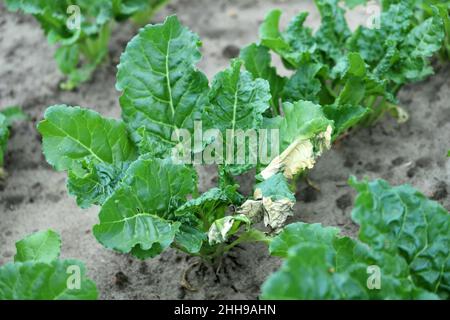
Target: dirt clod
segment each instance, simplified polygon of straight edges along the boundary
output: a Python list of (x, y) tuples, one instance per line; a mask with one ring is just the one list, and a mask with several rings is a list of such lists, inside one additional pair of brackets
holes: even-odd
[(120, 288), (124, 288), (129, 282), (129, 278), (121, 271), (120, 271), (115, 274), (115, 284)]
[(339, 209), (344, 210), (352, 205), (352, 198), (350, 194), (345, 194), (336, 199), (336, 205)]
[(447, 185), (445, 182), (441, 181), (440, 182), (436, 184), (435, 188), (431, 197), (431, 199), (436, 200), (442, 200), (448, 197)]

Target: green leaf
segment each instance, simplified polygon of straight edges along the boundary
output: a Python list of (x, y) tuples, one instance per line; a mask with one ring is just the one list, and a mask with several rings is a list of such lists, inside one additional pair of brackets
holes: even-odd
[(312, 224), (308, 224), (301, 222), (288, 225), (284, 228), (282, 233), (271, 241), (269, 250), (272, 255), (287, 258), (289, 249), (290, 248), (302, 242), (322, 244), (325, 245), (332, 245), (333, 241), (340, 231), (338, 228), (332, 227), (322, 227), (319, 223)]
[(271, 56), (268, 48), (264, 46), (255, 44), (252, 44), (241, 50), (240, 57), (244, 63), (246, 70), (250, 72), (255, 79), (258, 78), (264, 79), (269, 82), (272, 99), (271, 100), (271, 104), (278, 114), (278, 111), (280, 103), (281, 93), (285, 84), (287, 79), (278, 75), (276, 69), (271, 66)]
[(251, 74), (246, 71), (241, 71), (242, 60), (233, 60), (230, 68), (217, 74), (213, 81), (211, 90), (209, 94), (210, 104), (205, 110), (205, 120), (209, 123), (211, 127), (219, 129), (225, 137), (226, 135), (226, 129), (230, 130), (234, 133), (237, 129), (256, 129), (261, 126), (263, 118), (262, 114), (269, 106), (269, 102), (271, 98), (269, 83), (265, 80), (259, 78), (254, 80)]
[(57, 105), (48, 108), (45, 113), (44, 120), (38, 124), (38, 130), (43, 137), (43, 152), (48, 162), (58, 171), (72, 169), (79, 160), (91, 159), (97, 163), (105, 163), (112, 164), (134, 159), (135, 155), (135, 150), (133, 144), (129, 139), (125, 125), (121, 121), (103, 118), (96, 112), (78, 107), (70, 107), (63, 105)]
[[(255, 163), (250, 163), (250, 152), (254, 151), (252, 143), (240, 145), (237, 136), (243, 137), (247, 130), (252, 130), (256, 134), (256, 130), (262, 126), (263, 120), (263, 113), (269, 108), (271, 97), (269, 83), (265, 80), (258, 78), (254, 80), (251, 74), (247, 71), (241, 71), (241, 67), (243, 63), (241, 60), (232, 60), (230, 68), (218, 73), (214, 78), (209, 95), (210, 104), (204, 109), (203, 120), (208, 129), (220, 130), (222, 141), (218, 140), (216, 142), (227, 146), (226, 158), (224, 159), (225, 165), (224, 170), (228, 171), (233, 175), (238, 175), (243, 173), (254, 167)], [(238, 150), (243, 147), (245, 155), (238, 158)], [(229, 151), (230, 146), (233, 146), (233, 152)]]
[(1, 114), (6, 118), (6, 122), (7, 126), (10, 126), (15, 122), (27, 120), (27, 115), (23, 112), (19, 106), (10, 106), (0, 111)]
[(176, 247), (188, 253), (193, 254), (198, 253), (201, 249), (203, 244), (207, 239), (206, 231), (205, 233), (196, 228), (188, 225), (181, 225), (175, 237), (174, 243)]
[[(98, 294), (95, 284), (86, 277), (86, 273), (84, 265), (80, 262), (76, 260), (55, 260), (48, 263), (30, 261), (21, 263), (8, 263), (0, 268), (0, 300), (69, 300), (80, 299), (87, 300), (96, 299)], [(71, 289), (67, 286), (74, 268), (80, 269), (80, 287)]]
[(288, 80), (285, 87), (284, 86), (283, 95), (284, 101), (293, 102), (301, 100), (307, 100), (318, 104), (319, 100), (318, 94), (321, 90), (322, 84), (318, 75), (327, 68), (321, 63), (315, 63), (311, 62), (302, 64), (297, 70), (295, 74)]
[(300, 137), (309, 138), (313, 137), (318, 134), (325, 131), (327, 127), (333, 124), (332, 121), (328, 120), (323, 113), (322, 109), (319, 105), (306, 101), (298, 101), (294, 103), (284, 103), (283, 106), (284, 116), (280, 125), (281, 149), (282, 150), (286, 149), (294, 140)]
[(55, 54), (55, 58), (61, 71), (65, 74), (70, 74), (76, 69), (79, 62), (79, 45), (71, 45), (69, 46), (62, 46), (57, 49)]
[(100, 223), (94, 226), (94, 234), (98, 241), (106, 247), (125, 253), (131, 252), (140, 258), (154, 256), (160, 253), (172, 243), (180, 227), (180, 222), (173, 222), (175, 209), (185, 202), (187, 196), (195, 191), (195, 173), (192, 168), (174, 164), (169, 160), (153, 159), (149, 157), (142, 157), (130, 166), (121, 185), (104, 203), (99, 214)]
[(344, 1), (346, 5), (346, 6), (352, 9), (360, 5), (365, 5), (367, 2), (367, 0), (346, 0)]
[(282, 57), (283, 61), (288, 68), (294, 69), (300, 66), (302, 60), (315, 52), (316, 46), (315, 41), (312, 35), (312, 30), (303, 26), (304, 23), (309, 13), (302, 13), (296, 16), (289, 24), (286, 30), (282, 34), (279, 30), (279, 23), (282, 12), (277, 9), (270, 12), (265, 18), (259, 29), (259, 34), (262, 45), (268, 47)]
[(255, 197), (256, 198), (267, 197), (273, 199), (273, 200), (288, 199), (295, 202), (295, 197), (290, 189), (286, 179), (283, 174), (279, 173), (274, 175), (268, 179), (263, 181), (259, 183), (255, 186), (256, 193), (260, 195)]
[(314, 0), (321, 16), (321, 25), (314, 37), (315, 37), (317, 44), (317, 48), (324, 53), (326, 62), (330, 60), (337, 62), (343, 54), (345, 43), (350, 36), (351, 32), (345, 20), (345, 11), (338, 6), (339, 0)]
[(200, 60), (201, 55), (199, 49), (201, 43), (197, 35), (181, 25), (176, 16), (169, 16), (163, 24), (151, 25), (145, 27), (129, 42), (125, 51), (121, 57), (118, 69), (116, 88), (123, 92), (120, 101), (123, 119), (130, 128), (135, 141), (153, 147), (145, 149), (156, 156), (167, 156), (177, 141), (176, 129), (183, 128), (193, 132), (194, 120), (199, 119), (203, 108), (207, 103), (206, 95), (208, 90), (208, 82), (206, 76), (195, 68), (195, 64)]
[(445, 35), (443, 26), (443, 22), (438, 12), (434, 12), (433, 17), (429, 18), (414, 28), (407, 36), (399, 49), (409, 53), (409, 58), (420, 58), (431, 57), (435, 53), (440, 50)]
[(51, 230), (48, 230), (35, 233), (15, 243), (17, 252), (14, 258), (14, 262), (25, 262), (29, 261), (50, 263), (52, 261), (58, 259), (60, 253), (61, 241), (60, 236), (55, 232)]
[(345, 105), (329, 105), (323, 107), (324, 112), (327, 117), (328, 118), (334, 121), (335, 130), (333, 133), (333, 140), (338, 137), (349, 129), (356, 125), (370, 112), (370, 108), (365, 108), (361, 106)]
[(345, 274), (334, 274), (333, 265), (334, 252), (331, 248), (324, 244), (318, 243), (307, 243), (297, 245), (289, 250), (289, 257), (283, 264), (280, 270), (273, 274), (262, 286), (262, 299), (343, 299), (342, 294), (346, 294), (345, 298), (358, 298), (363, 299), (368, 297), (363, 286), (349, 275)]

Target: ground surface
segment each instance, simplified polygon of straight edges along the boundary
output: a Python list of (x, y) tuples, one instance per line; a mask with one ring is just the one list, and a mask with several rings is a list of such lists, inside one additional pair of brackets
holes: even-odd
[[(90, 229), (97, 221), (98, 207), (83, 211), (76, 206), (74, 199), (67, 195), (64, 174), (53, 171), (46, 163), (41, 153), (40, 138), (35, 129), (36, 122), (41, 119), (46, 106), (61, 103), (92, 108), (107, 116), (119, 117), (118, 92), (114, 90), (116, 64), (127, 42), (137, 31), (130, 25), (118, 25), (110, 44), (111, 58), (95, 75), (94, 79), (75, 92), (60, 92), (58, 87), (61, 77), (52, 58), (54, 48), (48, 45), (36, 22), (30, 17), (8, 13), (0, 2), (0, 108), (13, 104), (22, 105), (33, 121), (14, 125), (5, 167), (10, 176), (0, 193), (0, 265), (13, 259), (15, 241), (34, 231), (51, 228), (61, 233), (63, 240), (62, 256), (76, 258), (86, 262), (90, 276), (97, 282), (102, 299), (165, 299), (170, 298), (219, 299), (257, 299), (260, 285), (269, 274), (278, 267), (279, 261), (268, 256), (266, 248), (261, 245), (249, 245), (232, 253), (233, 257), (227, 257), (218, 276), (209, 268), (195, 268), (188, 278), (197, 291), (186, 291), (180, 287), (180, 275), (192, 261), (187, 256), (169, 249), (159, 257), (144, 262), (106, 250), (94, 238)], [(358, 177), (383, 178), (394, 184), (410, 183), (427, 195), (440, 201), (446, 208), (450, 209), (449, 187), (450, 163), (445, 156), (450, 143), (450, 68), (439, 66), (435, 76), (424, 82), (402, 89), (400, 96), (401, 103), (411, 115), (410, 121), (402, 126), (389, 118), (373, 128), (360, 131), (342, 141), (322, 157), (310, 176), (320, 188), (318, 192), (302, 183), (298, 185), (296, 214), (290, 221), (320, 222), (326, 225), (340, 226), (345, 234), (356, 235), (357, 228), (349, 219), (355, 193), (345, 184), (351, 173)], [(309, 19), (309, 25), (318, 26), (318, 15), (309, 1), (223, 0), (176, 0), (154, 18), (155, 22), (162, 21), (165, 15), (177, 13), (182, 21), (202, 37), (204, 57), (199, 67), (210, 77), (225, 66), (238, 49), (256, 39), (258, 26), (265, 13), (274, 8), (281, 8), (287, 13), (283, 22), (302, 9), (314, 10)], [(210, 169), (201, 171), (202, 190), (208, 188), (214, 182), (214, 175)], [(351, 15), (351, 26), (364, 21), (366, 15), (364, 11)]]

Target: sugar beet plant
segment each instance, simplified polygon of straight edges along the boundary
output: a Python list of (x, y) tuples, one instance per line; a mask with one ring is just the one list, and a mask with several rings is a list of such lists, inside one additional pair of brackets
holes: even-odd
[[(440, 53), (441, 58), (445, 60), (450, 59), (450, 21), (448, 18), (448, 13), (450, 10), (450, 1), (446, 0), (415, 0), (417, 1), (409, 1), (414, 11), (414, 24), (418, 25), (422, 23), (427, 19), (433, 16), (438, 12), (444, 20), (444, 26), (446, 35), (443, 41), (443, 46)], [(365, 5), (372, 2), (365, 0), (345, 0), (346, 5), (350, 8), (353, 8), (359, 5)], [(393, 4), (398, 4), (404, 1), (401, 0), (383, 0), (377, 1), (386, 11)]]
[[(270, 95), (268, 84), (265, 80), (254, 80), (249, 73), (240, 71), (241, 63), (236, 60), (231, 68), (218, 74), (210, 90), (206, 76), (195, 68), (195, 63), (200, 59), (199, 38), (180, 24), (176, 16), (167, 18), (164, 24), (144, 27), (129, 44), (121, 58), (117, 79), (117, 88), (123, 91), (120, 101), (123, 113), (123, 121), (103, 118), (94, 111), (77, 107), (55, 106), (49, 108), (38, 128), (43, 137), (43, 148), (47, 161), (58, 170), (68, 170), (68, 191), (76, 196), (79, 206), (100, 205), (99, 222), (94, 228), (94, 236), (106, 247), (144, 259), (156, 256), (170, 246), (210, 260), (220, 256), (234, 245), (245, 240), (265, 240), (264, 234), (249, 229), (250, 219), (242, 214), (226, 215), (229, 205), (240, 205), (243, 199), (237, 191), (237, 186), (230, 181), (228, 170), (223, 169), (223, 178), (220, 187), (214, 188), (201, 195), (197, 192), (197, 175), (192, 165), (177, 164), (169, 157), (176, 143), (171, 139), (178, 129), (193, 130), (194, 121), (211, 114), (204, 110), (208, 105), (220, 108), (224, 114), (211, 115), (212, 126), (223, 128), (251, 128), (262, 124), (262, 113), (268, 106)], [(245, 224), (246, 229), (233, 245), (225, 242)]]
[(283, 258), (284, 262), (281, 268), (267, 279), (262, 288), (262, 298), (269, 299), (450, 299), (450, 214), (439, 204), (428, 199), (408, 185), (393, 187), (383, 180), (361, 181), (351, 178), (350, 183), (358, 192), (352, 215), (352, 220), (360, 226), (359, 239), (339, 236), (340, 229), (332, 227), (324, 227), (319, 224), (294, 223), (287, 226), (270, 243), (270, 254)]
[[(240, 59), (233, 60), (229, 68), (216, 74), (210, 86), (206, 77), (195, 65), (201, 59), (199, 37), (181, 25), (175, 16), (168, 17), (163, 24), (145, 26), (129, 43), (119, 62), (116, 87), (121, 91), (122, 120), (107, 119), (92, 110), (62, 105), (50, 106), (38, 128), (43, 137), (43, 148), (46, 159), (56, 170), (68, 172), (68, 189), (82, 208), (97, 205), (101, 206), (98, 224), (94, 226), (94, 236), (106, 247), (144, 259), (154, 257), (170, 246), (212, 262), (243, 241), (269, 241), (269, 236), (254, 228), (254, 224), (262, 219), (269, 232), (278, 232), (293, 212), (295, 198), (288, 181), (312, 168), (317, 158), (338, 138), (351, 128), (372, 123), (388, 110), (403, 120), (404, 112), (397, 105), (395, 96), (402, 84), (422, 79), (432, 73), (428, 59), (441, 48), (444, 37), (443, 17), (437, 13), (419, 25), (415, 25), (410, 3), (405, 1), (389, 6), (381, 18), (381, 30), (359, 28), (354, 34), (349, 29), (337, 0), (315, 1), (322, 16), (322, 25), (315, 34), (303, 25), (307, 15), (303, 13), (296, 17), (283, 33), (278, 30), (279, 10), (270, 13), (261, 27), (261, 43), (251, 45), (242, 51)], [(262, 129), (275, 129), (279, 134), (278, 154), (265, 163), (258, 158), (256, 162), (247, 161), (256, 153), (244, 148), (244, 162), (228, 161), (229, 155), (235, 160), (240, 144), (234, 139), (239, 131), (258, 130), (260, 144), (269, 149), (276, 149)], [(219, 178), (218, 185), (202, 194), (198, 193), (196, 172), (193, 165), (200, 154), (200, 164), (211, 158), (218, 164)], [(238, 191), (234, 177), (255, 168), (257, 174), (254, 197), (246, 200)], [(296, 71), (290, 78), (282, 78), (270, 64), (270, 49), (280, 55), (287, 67)], [(196, 129), (199, 123), (206, 132), (199, 143), (195, 143)], [(178, 161), (180, 152), (188, 161)]]
[(61, 84), (62, 89), (72, 90), (89, 79), (96, 68), (107, 57), (109, 41), (113, 23), (130, 19), (142, 24), (147, 23), (154, 12), (169, 0), (98, 0), (94, 1), (80, 0), (46, 0), (42, 1), (26, 0), (5, 0), (7, 8), (12, 11), (20, 11), (33, 15), (40, 24), (50, 43), (59, 45), (54, 56), (62, 73), (67, 76), (67, 81)]
[[(395, 96), (404, 84), (421, 80), (433, 73), (429, 60), (443, 46), (449, 20), (448, 11), (431, 5), (430, 17), (420, 22), (416, 17), (416, 1), (384, 1), (379, 24), (372, 27), (361, 26), (351, 33), (344, 16), (345, 11), (337, 5), (339, 1), (325, 0), (315, 0), (322, 18), (321, 27), (314, 33), (312, 29), (304, 26), (308, 13), (304, 12), (296, 16), (284, 31), (279, 31), (280, 10), (274, 10), (268, 14), (260, 29), (260, 45), (254, 44), (243, 50), (242, 56), (249, 71), (256, 76), (268, 79), (271, 83), (272, 95), (276, 100), (289, 101), (307, 100), (320, 104), (326, 116), (335, 123), (334, 138), (354, 126), (369, 125), (376, 121), (386, 112), (390, 112), (401, 121), (406, 120), (407, 114), (399, 106)], [(288, 69), (294, 70), (294, 74), (287, 79), (277, 76), (269, 64), (269, 50), (279, 55)], [(273, 114), (279, 113), (279, 104), (275, 104)]]

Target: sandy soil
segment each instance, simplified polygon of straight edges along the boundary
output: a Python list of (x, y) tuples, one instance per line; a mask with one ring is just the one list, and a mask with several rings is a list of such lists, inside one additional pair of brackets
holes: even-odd
[[(62, 256), (75, 258), (85, 261), (90, 275), (98, 285), (102, 299), (256, 299), (261, 283), (281, 262), (269, 256), (263, 245), (247, 245), (233, 252), (224, 259), (224, 266), (219, 274), (205, 267), (195, 267), (188, 278), (197, 291), (185, 291), (180, 285), (181, 274), (193, 260), (174, 250), (165, 251), (160, 257), (143, 262), (105, 249), (94, 239), (90, 228), (97, 222), (98, 207), (82, 211), (66, 193), (65, 174), (55, 172), (46, 163), (41, 153), (40, 138), (34, 127), (48, 105), (63, 103), (92, 108), (107, 116), (119, 117), (118, 92), (114, 90), (116, 64), (127, 42), (137, 31), (134, 27), (126, 24), (117, 26), (110, 45), (111, 57), (96, 73), (94, 79), (74, 92), (60, 92), (58, 85), (62, 78), (53, 59), (54, 48), (47, 43), (42, 32), (32, 17), (8, 13), (0, 2), (0, 108), (14, 104), (22, 106), (32, 120), (14, 125), (6, 162), (8, 178), (0, 193), (0, 265), (13, 259), (15, 241), (34, 231), (51, 228), (61, 233), (63, 240)], [(321, 188), (320, 193), (302, 183), (298, 185), (296, 214), (290, 221), (318, 222), (341, 227), (344, 234), (355, 235), (358, 227), (349, 220), (355, 193), (345, 184), (351, 173), (358, 177), (383, 178), (394, 184), (409, 183), (427, 195), (434, 198), (450, 209), (449, 187), (450, 163), (445, 156), (450, 144), (450, 67), (438, 66), (436, 74), (427, 81), (406, 87), (400, 93), (401, 104), (410, 112), (411, 120), (402, 126), (388, 118), (373, 128), (362, 130), (343, 140), (321, 158), (309, 177)], [(210, 77), (223, 68), (242, 46), (256, 40), (259, 23), (270, 9), (281, 8), (286, 12), (283, 23), (298, 12), (306, 9), (311, 11), (309, 25), (318, 26), (318, 15), (310, 1), (226, 0), (176, 0), (154, 18), (155, 23), (162, 21), (166, 15), (176, 13), (182, 21), (202, 37), (204, 57), (199, 67)], [(214, 183), (215, 178), (210, 169), (203, 169), (201, 173), (201, 189), (205, 190)], [(351, 27), (365, 21), (364, 10), (349, 15)]]

